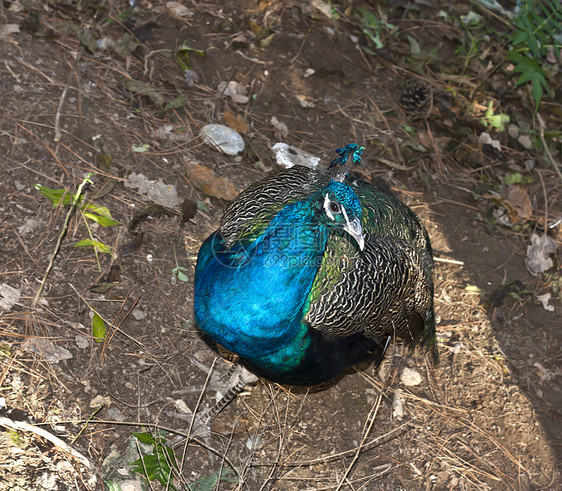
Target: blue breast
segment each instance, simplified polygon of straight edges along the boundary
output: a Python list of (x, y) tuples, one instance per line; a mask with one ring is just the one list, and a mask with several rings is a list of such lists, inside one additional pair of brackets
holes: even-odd
[(195, 317), (199, 327), (215, 341), (239, 356), (258, 371), (289, 372), (302, 363), (311, 344), (311, 338), (308, 327), (303, 321), (308, 307), (307, 300), (325, 248), (327, 234), (310, 224), (307, 216), (299, 203), (285, 208), (277, 215), (263, 234), (246, 248), (241, 242), (228, 248), (218, 231), (208, 238), (200, 249), (195, 278)]

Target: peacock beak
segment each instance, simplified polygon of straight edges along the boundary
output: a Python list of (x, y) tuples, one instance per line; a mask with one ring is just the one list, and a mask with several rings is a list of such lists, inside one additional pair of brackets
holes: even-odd
[(346, 225), (344, 226), (344, 230), (350, 234), (356, 241), (361, 251), (363, 251), (365, 243), (361, 225), (359, 218), (356, 218), (351, 221), (347, 221)]

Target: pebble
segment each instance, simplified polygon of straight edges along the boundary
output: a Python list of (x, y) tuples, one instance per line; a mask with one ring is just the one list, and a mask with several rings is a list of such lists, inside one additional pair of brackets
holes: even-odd
[(511, 123), (508, 127), (507, 131), (510, 138), (515, 139), (517, 139), (518, 138), (520, 134), (519, 129), (516, 125), (512, 124)]
[(147, 316), (147, 314), (142, 310), (138, 309), (134, 309), (132, 313), (132, 314), (136, 321), (137, 320), (144, 320)]
[(520, 135), (517, 140), (525, 149), (529, 150), (533, 147), (531, 138), (527, 135)]
[(228, 155), (235, 155), (244, 150), (244, 141), (240, 134), (228, 126), (217, 124), (209, 124), (202, 128), (201, 133), (206, 143)]

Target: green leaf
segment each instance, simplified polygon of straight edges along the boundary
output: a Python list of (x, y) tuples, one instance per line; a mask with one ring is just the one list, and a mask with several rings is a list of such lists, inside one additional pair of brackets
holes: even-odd
[(142, 456), (134, 462), (130, 464), (134, 471), (144, 475), (151, 481), (158, 478), (159, 474), (159, 463), (158, 459), (156, 455), (148, 454), (150, 455), (144, 455)]
[(133, 435), (142, 443), (146, 445), (153, 445), (155, 444), (155, 440), (152, 434), (147, 432), (132, 432)]
[(165, 439), (161, 436), (162, 433), (155, 437), (151, 434), (146, 432), (141, 433), (133, 432), (133, 435), (142, 443), (146, 445), (152, 445), (152, 453), (143, 455), (138, 459), (130, 464), (132, 471), (140, 474), (150, 481), (158, 480), (163, 487), (174, 490), (176, 489), (173, 483), (173, 479), (172, 466), (177, 469), (177, 460), (172, 448), (165, 445)]
[(542, 99), (543, 93), (543, 87), (540, 79), (535, 78), (532, 82), (531, 86), (533, 98), (535, 103), (535, 111), (538, 111), (539, 106)]
[(512, 172), (508, 174), (502, 179), (502, 180), (504, 184), (508, 185), (513, 184), (521, 184), (523, 181), (523, 175), (519, 172)]
[(108, 489), (108, 491), (122, 491), (122, 489), (119, 483), (118, 482), (114, 482), (107, 479), (103, 478), (103, 481), (106, 485)]
[(126, 33), (115, 41), (114, 48), (115, 52), (120, 56), (124, 58), (132, 54), (139, 45), (139, 44), (130, 34)]
[(528, 36), (525, 32), (518, 30), (511, 37), (511, 41), (514, 46), (516, 46), (522, 43), (527, 41)]
[(544, 73), (542, 69), (536, 61), (530, 58), (519, 55), (515, 60), (517, 64), (513, 71), (516, 73), (522, 73), (526, 71), (531, 71), (540, 73)]
[(416, 133), (416, 131), (412, 126), (405, 124), (403, 124), (402, 127), (406, 133), (408, 133), (409, 136), (414, 137)]
[(237, 483), (238, 481), (236, 476), (232, 477), (233, 471), (228, 468), (223, 468), (223, 469), (215, 471), (210, 475), (206, 477), (201, 478), (189, 485), (187, 489), (190, 491), (212, 491), (217, 488), (218, 484), (222, 481), (229, 483)]
[(119, 225), (119, 222), (115, 221), (112, 217), (109, 209), (103, 206), (99, 206), (89, 203), (86, 207), (86, 212), (84, 213), (87, 217), (103, 226), (112, 226)]
[(85, 239), (73, 244), (73, 247), (93, 247), (101, 253), (111, 254), (111, 248), (105, 244), (99, 241), (90, 239)]
[(516, 82), (516, 86), (531, 82), (531, 90), (535, 104), (535, 112), (538, 108), (542, 99), (544, 92), (549, 92), (549, 88), (545, 72), (537, 61), (515, 52), (508, 53), (508, 58), (515, 63), (514, 73), (522, 73)]
[(141, 96), (146, 96), (150, 99), (152, 103), (160, 107), (164, 106), (165, 100), (164, 95), (151, 85), (147, 83), (137, 80), (131, 79), (127, 79), (122, 82), (124, 88), (134, 94)]
[(84, 215), (88, 218), (104, 227), (113, 226), (119, 225), (119, 222), (116, 221), (111, 218), (108, 218), (104, 216), (96, 215), (92, 213), (88, 212), (85, 212)]
[(465, 288), (466, 291), (472, 293), (474, 293), (478, 295), (483, 295), (485, 294), (485, 290), (475, 285), (467, 285)]
[(62, 197), (64, 196), (63, 205), (71, 205), (73, 200), (73, 195), (65, 189), (53, 189), (49, 188), (36, 184), (35, 187), (37, 190), (47, 198), (51, 200), (53, 204), (53, 208), (57, 207)]
[(106, 327), (105, 323), (101, 317), (95, 312), (92, 321), (92, 330), (93, 336), (96, 342), (101, 342), (105, 339), (106, 333)]
[(419, 45), (417, 41), (412, 37), (411, 36), (407, 36), (408, 41), (410, 44), (410, 55), (419, 55), (421, 54), (421, 50)]
[(185, 43), (187, 42), (183, 42), (182, 46), (178, 50), (176, 54), (176, 61), (182, 72), (184, 72), (190, 68), (189, 64), (190, 58), (190, 53), (194, 53), (202, 57), (206, 57), (207, 55), (206, 51), (202, 50), (199, 50), (192, 48)]
[(132, 148), (133, 152), (138, 153), (143, 153), (150, 149), (150, 145), (146, 143), (145, 144), (139, 145), (132, 145)]
[(103, 206), (99, 206), (92, 203), (88, 203), (86, 207), (86, 209), (101, 216), (111, 219), (112, 219), (111, 213), (109, 209), (107, 207)]
[(367, 26), (372, 28), (376, 28), (379, 27), (379, 22), (373, 12), (363, 7), (361, 7), (358, 9), (362, 17), (363, 23)]
[(373, 34), (370, 30), (366, 29), (363, 29), (363, 32), (368, 39), (374, 44), (376, 49), (380, 49), (384, 46), (380, 39), (380, 35), (379, 33)]
[(188, 276), (185, 274), (186, 268), (179, 266), (172, 269), (172, 273), (176, 276), (178, 280), (184, 282), (188, 282), (189, 280)]
[(162, 110), (162, 112), (164, 112), (182, 107), (187, 103), (187, 97), (183, 95), (178, 95), (178, 96), (173, 99), (172, 99), (167, 102)]
[(516, 86), (522, 85), (523, 84), (532, 80), (536, 77), (536, 72), (532, 70), (525, 70), (520, 76), (516, 82)]

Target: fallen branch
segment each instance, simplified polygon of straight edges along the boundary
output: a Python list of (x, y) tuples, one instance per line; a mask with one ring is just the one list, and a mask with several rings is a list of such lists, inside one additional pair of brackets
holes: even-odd
[(93, 470), (94, 466), (89, 459), (71, 447), (65, 442), (42, 428), (38, 427), (22, 421), (14, 421), (6, 417), (0, 417), (0, 425), (15, 431), (25, 431), (33, 433), (47, 440), (60, 449), (69, 454), (79, 461), (89, 469)]

